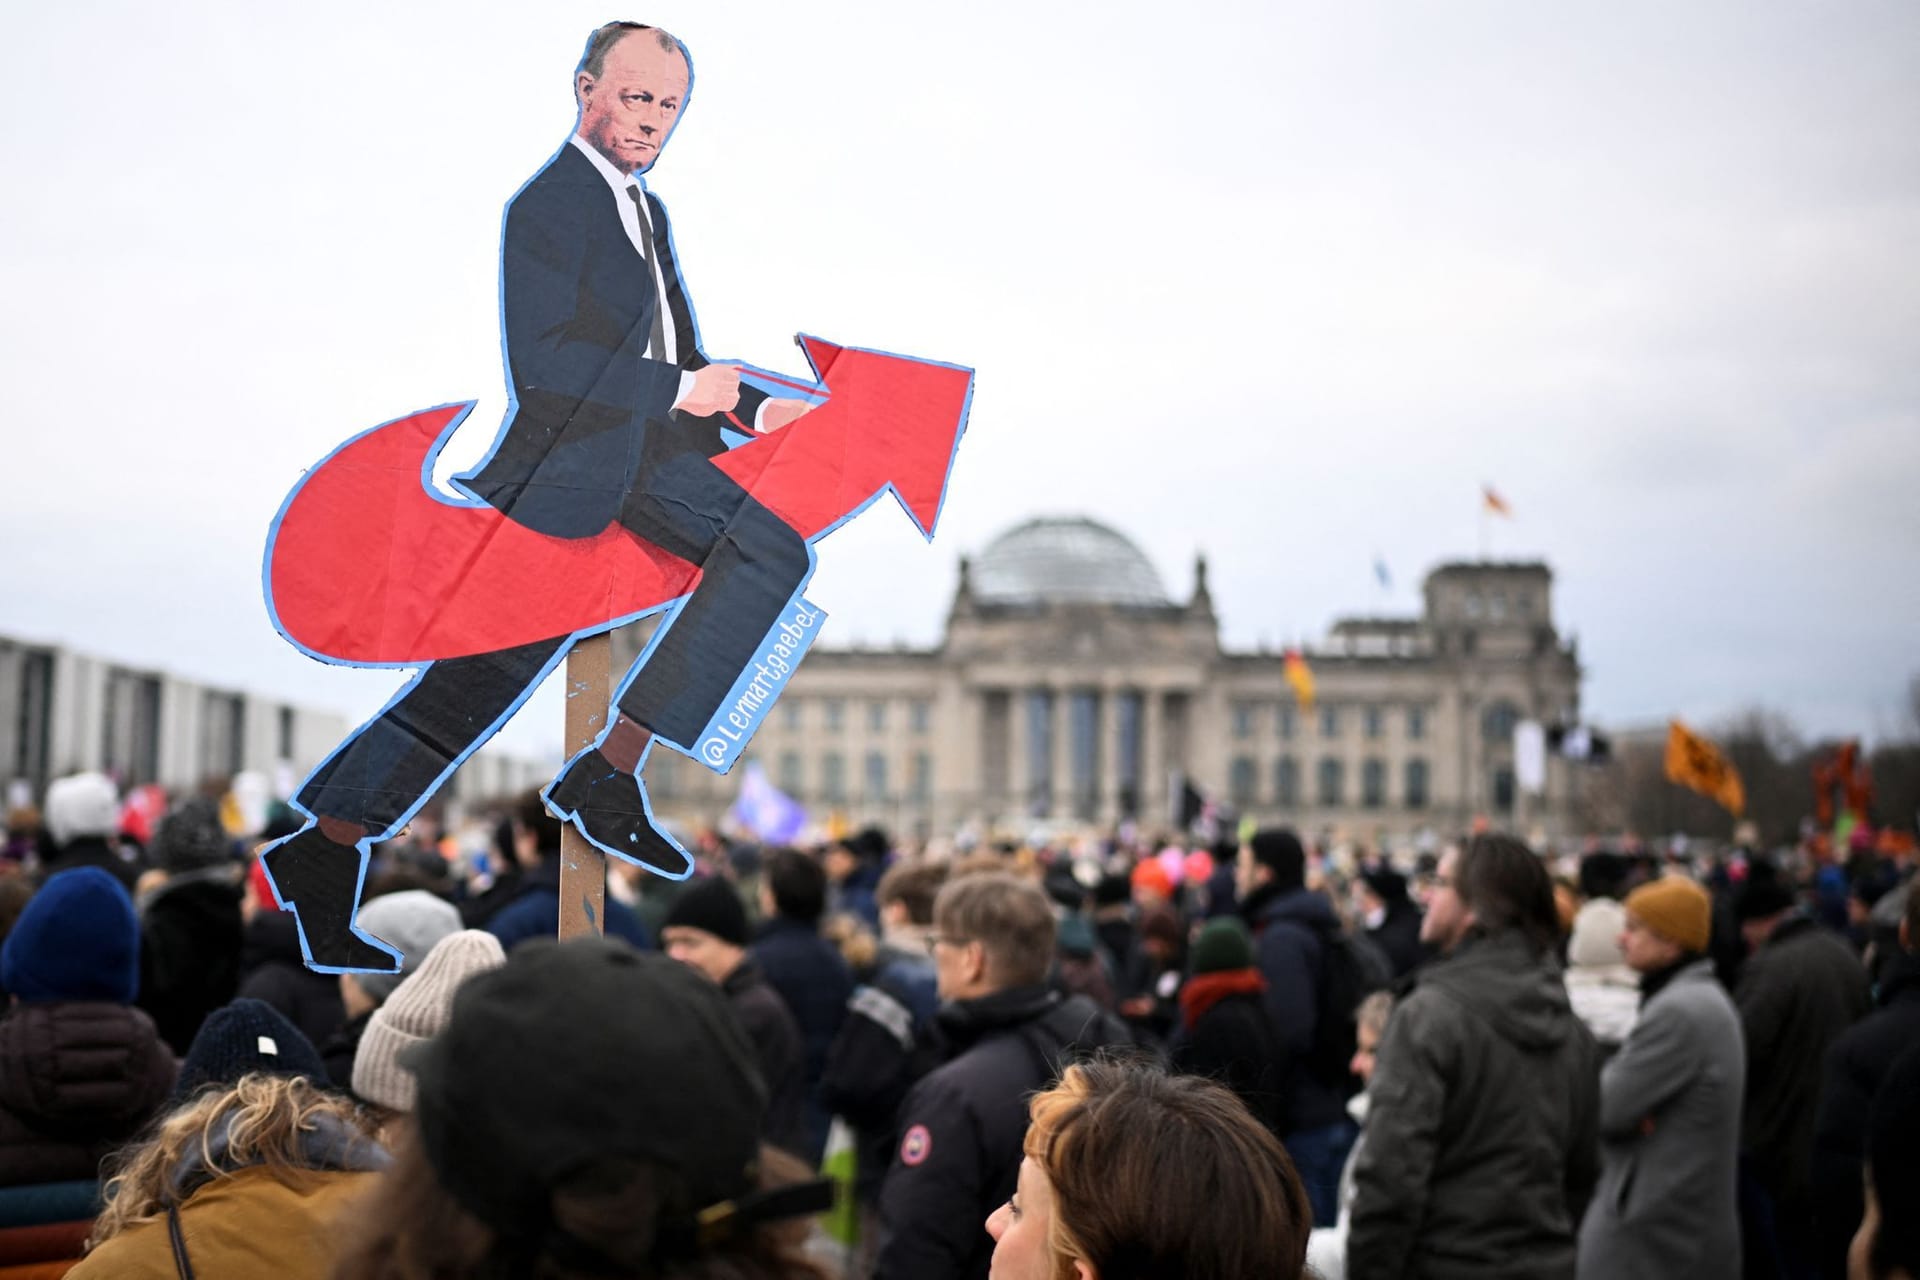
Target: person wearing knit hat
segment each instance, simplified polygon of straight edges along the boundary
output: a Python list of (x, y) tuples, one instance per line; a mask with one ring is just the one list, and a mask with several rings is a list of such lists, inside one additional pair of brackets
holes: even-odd
[[(1647, 882), (1631, 892), (1625, 901), (1625, 912), (1660, 937), (1690, 956), (1705, 955), (1711, 939), (1712, 907), (1710, 896), (1701, 885), (1683, 876), (1671, 875)], [(1650, 971), (1643, 965), (1634, 965), (1630, 955), (1626, 961), (1644, 973)], [(1624, 954), (1627, 943), (1623, 934), (1621, 945)], [(1679, 959), (1673, 955), (1668, 962)]]
[(1149, 858), (1141, 861), (1133, 868), (1130, 878), (1132, 894), (1136, 907), (1143, 912), (1171, 901), (1175, 887), (1171, 876), (1163, 865), (1156, 860)]
[(241, 873), (214, 799), (195, 796), (172, 808), (158, 824), (149, 853), (165, 878), (138, 899), (142, 928), (142, 979), (139, 1003), (154, 1019), (163, 1037), (177, 1053), (185, 1054), (206, 1017), (235, 997), (239, 986), (244, 935)]
[(702, 973), (722, 989), (751, 1041), (769, 1096), (763, 1136), (767, 1142), (797, 1154), (806, 1152), (804, 1043), (797, 1021), (747, 949), (751, 936), (743, 902), (729, 880), (714, 875), (694, 882), (673, 901), (660, 928), (662, 945), (668, 956)]
[(398, 1114), (414, 1110), (416, 1082), (413, 1075), (399, 1066), (397, 1057), (402, 1051), (439, 1033), (446, 1025), (455, 993), (466, 979), (505, 964), (505, 953), (497, 939), (483, 930), (462, 930), (448, 935), (435, 944), (417, 970), (403, 981), (371, 1017), (354, 1059), (351, 1082), (353, 1093), (364, 1101)]
[(98, 867), (80, 867), (53, 875), (26, 905), (0, 952), (0, 984), (20, 1002), (97, 1001), (132, 1004), (138, 992), (139, 930), (131, 900), (116, 878)]
[(1610, 897), (1594, 897), (1581, 905), (1575, 915), (1568, 947), (1565, 981), (1570, 1003), (1576, 1016), (1584, 1023), (1607, 1054), (1618, 1049), (1636, 1022), (1641, 1001), (1639, 974), (1626, 963), (1620, 940), (1626, 917), (1625, 907)]
[(147, 1015), (131, 1006), (138, 987), (139, 930), (131, 900), (117, 879), (98, 867), (80, 867), (54, 875), (25, 905), (0, 951), (0, 984), (16, 1003), (0, 1021), (0, 1187), (96, 1178), (101, 1158), (127, 1141), (165, 1101), (174, 1079), (175, 1062)]
[(426, 890), (413, 889), (383, 895), (365, 902), (358, 915), (359, 928), (390, 943), (403, 957), (397, 973), (342, 973), (338, 979), (346, 1020), (320, 1049), (330, 1075), (337, 1081), (349, 1081), (361, 1039), (373, 1015), (405, 978), (415, 972), (436, 943), (463, 927), (458, 910), (449, 902)]
[(181, 1101), (205, 1088), (229, 1089), (244, 1076), (254, 1074), (304, 1077), (323, 1089), (333, 1083), (317, 1050), (290, 1021), (262, 1001), (242, 998), (212, 1013), (201, 1027), (183, 1061), (173, 1096)]
[(1220, 917), (1207, 923), (1191, 947), (1191, 975), (1179, 991), (1180, 1026), (1172, 1042), (1172, 1060), (1176, 1071), (1213, 1077), (1237, 1093), (1257, 1119), (1278, 1136), (1285, 1118), (1283, 1070), (1289, 1056), (1263, 999), (1267, 983), (1255, 965), (1254, 942), (1248, 926), (1236, 917)]
[(1747, 1057), (1740, 1017), (1704, 955), (1710, 939), (1711, 901), (1704, 887), (1675, 874), (1641, 885), (1626, 898), (1619, 945), (1626, 964), (1640, 975), (1642, 1006), (1636, 1023), (1601, 1071), (1601, 1178), (1580, 1229), (1577, 1272), (1582, 1275), (1734, 1279), (1741, 1275), (1741, 1237), (1736, 1192)]
[(42, 865), (41, 881), (59, 872), (82, 866), (96, 866), (112, 874), (132, 894), (142, 868), (132, 849), (118, 842), (119, 798), (113, 782), (101, 773), (82, 773), (59, 779), (48, 787), (43, 822), (52, 847)]

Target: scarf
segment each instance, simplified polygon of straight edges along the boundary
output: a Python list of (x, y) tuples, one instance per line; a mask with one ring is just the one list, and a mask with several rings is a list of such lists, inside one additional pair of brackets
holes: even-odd
[(1224, 998), (1232, 995), (1264, 992), (1268, 984), (1256, 969), (1250, 967), (1200, 974), (1190, 977), (1179, 992), (1183, 1026), (1190, 1031), (1201, 1017)]

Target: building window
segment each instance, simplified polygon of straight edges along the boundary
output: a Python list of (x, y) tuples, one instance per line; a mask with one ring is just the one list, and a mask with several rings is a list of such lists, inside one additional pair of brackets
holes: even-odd
[(283, 761), (293, 761), (295, 753), (295, 713), (292, 707), (282, 706), (277, 710), (277, 759)]
[(1236, 738), (1244, 740), (1252, 736), (1254, 721), (1254, 707), (1251, 702), (1237, 701), (1232, 704), (1232, 715), (1233, 733)]
[(1103, 721), (1101, 694), (1091, 691), (1075, 691), (1069, 695), (1070, 744), (1074, 817), (1089, 821), (1097, 815), (1102, 768), (1101, 742)]
[(930, 725), (931, 705), (926, 699), (916, 699), (910, 705), (910, 727), (913, 733), (923, 733), (928, 732)]
[(245, 704), (242, 695), (207, 691), (203, 694), (201, 736), (203, 777), (230, 777), (241, 770), (245, 756)]
[(1415, 758), (1408, 761), (1405, 767), (1405, 807), (1413, 810), (1424, 809), (1429, 802), (1429, 765), (1424, 759)]
[(1364, 732), (1367, 739), (1376, 740), (1382, 736), (1383, 728), (1383, 711), (1377, 706), (1367, 706), (1363, 714)]
[(1496, 622), (1505, 620), (1507, 600), (1504, 591), (1496, 590), (1491, 593), (1489, 607), (1489, 620)]
[(877, 751), (869, 751), (865, 758), (865, 798), (871, 801), (884, 800), (888, 795), (887, 759), (884, 753)]
[(1231, 803), (1238, 809), (1243, 810), (1253, 805), (1255, 785), (1255, 761), (1246, 755), (1233, 758), (1230, 767), (1229, 792)]
[(868, 724), (870, 730), (876, 732), (883, 731), (886, 726), (886, 715), (887, 707), (885, 702), (880, 700), (873, 700), (868, 703)]
[(1027, 797), (1033, 812), (1043, 813), (1051, 809), (1053, 786), (1053, 697), (1050, 691), (1034, 690), (1027, 697), (1027, 720), (1026, 729), (1028, 776), (1026, 780)]
[(1295, 705), (1283, 703), (1276, 707), (1278, 735), (1282, 740), (1292, 740), (1296, 734), (1297, 718)]
[(1290, 808), (1299, 805), (1299, 768), (1297, 760), (1291, 756), (1282, 756), (1275, 762), (1274, 791), (1276, 805)]
[(1482, 603), (1481, 598), (1477, 592), (1470, 592), (1465, 596), (1464, 607), (1465, 615), (1472, 620), (1480, 617), (1482, 612)]
[(1328, 757), (1320, 761), (1318, 767), (1318, 802), (1321, 806), (1336, 807), (1343, 804), (1343, 764), (1339, 759)]
[(1321, 734), (1322, 738), (1336, 738), (1339, 733), (1339, 708), (1332, 704), (1324, 704), (1321, 709), (1320, 720)]
[(1426, 721), (1424, 708), (1417, 706), (1407, 708), (1407, 737), (1411, 740), (1423, 740), (1425, 735)]
[(1515, 614), (1520, 618), (1525, 619), (1530, 617), (1532, 612), (1532, 601), (1530, 593), (1525, 591), (1520, 591), (1515, 593), (1514, 602)]
[(826, 700), (825, 707), (826, 729), (836, 732), (841, 730), (844, 724), (845, 704), (843, 699), (835, 698)]
[(788, 730), (797, 730), (801, 728), (803, 721), (802, 700), (790, 697), (784, 701), (782, 708), (782, 723), (784, 728)]
[(822, 757), (822, 788), (824, 799), (829, 803), (835, 804), (844, 802), (846, 790), (844, 759), (839, 752), (829, 751)]
[(1519, 709), (1512, 703), (1503, 699), (1489, 707), (1485, 713), (1483, 721), (1484, 738), (1490, 743), (1499, 744), (1510, 742), (1519, 719)]
[(911, 797), (915, 802), (923, 805), (929, 803), (932, 797), (932, 758), (930, 753), (922, 751), (913, 755), (911, 782)]
[(780, 756), (779, 777), (779, 788), (790, 796), (799, 796), (803, 789), (803, 770), (802, 759), (798, 751), (786, 751)]
[(1383, 761), (1377, 758), (1369, 758), (1362, 763), (1362, 793), (1361, 802), (1364, 808), (1379, 809), (1385, 805), (1386, 775), (1386, 767)]
[(1510, 767), (1502, 766), (1494, 769), (1492, 776), (1492, 802), (1494, 810), (1501, 813), (1509, 813), (1513, 810), (1515, 795), (1515, 780), (1513, 771)]

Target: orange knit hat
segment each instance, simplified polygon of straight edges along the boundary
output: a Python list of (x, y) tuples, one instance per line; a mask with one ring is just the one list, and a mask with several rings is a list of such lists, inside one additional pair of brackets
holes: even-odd
[(1624, 908), (1661, 936), (1693, 953), (1706, 953), (1710, 942), (1712, 909), (1710, 896), (1701, 885), (1681, 875), (1669, 875), (1642, 885), (1631, 892), (1625, 900)]

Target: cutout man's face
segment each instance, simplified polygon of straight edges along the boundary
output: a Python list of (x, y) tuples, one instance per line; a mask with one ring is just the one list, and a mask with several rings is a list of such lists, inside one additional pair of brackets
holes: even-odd
[(582, 112), (578, 133), (621, 172), (643, 172), (655, 162), (686, 98), (690, 76), (688, 64), (677, 50), (664, 49), (650, 30), (627, 34), (607, 52), (600, 77), (581, 72), (576, 81)]

